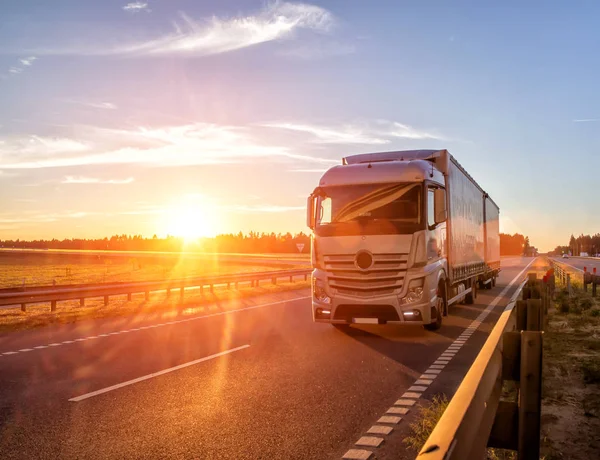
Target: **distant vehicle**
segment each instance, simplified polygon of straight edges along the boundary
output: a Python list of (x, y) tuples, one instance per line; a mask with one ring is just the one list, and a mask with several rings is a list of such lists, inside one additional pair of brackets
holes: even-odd
[(568, 254), (564, 254), (563, 253), (562, 258), (568, 259), (569, 257), (569, 255)]
[(581, 252), (580, 255), (580, 257), (589, 257), (589, 254), (586, 252)]
[(416, 150), (353, 155), (343, 159), (342, 164), (331, 168), (320, 179), (319, 185), (308, 198), (307, 224), (313, 231), (311, 255), (313, 269), (312, 280), (313, 320), (342, 327), (352, 323), (384, 323), (419, 324), (430, 330), (439, 329), (450, 305), (462, 301), (473, 304), (478, 287), (492, 288), (500, 270), (499, 209), (489, 196), (446, 150)]

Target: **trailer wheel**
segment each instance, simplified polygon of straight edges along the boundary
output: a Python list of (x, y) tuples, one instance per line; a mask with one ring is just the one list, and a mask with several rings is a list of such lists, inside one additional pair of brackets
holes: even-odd
[(435, 317), (433, 321), (429, 324), (424, 325), (424, 329), (432, 331), (439, 330), (442, 325), (442, 319), (446, 310), (447, 301), (445, 285), (441, 282), (438, 287), (438, 291), (436, 305), (434, 308), (432, 306), (432, 316), (435, 311)]

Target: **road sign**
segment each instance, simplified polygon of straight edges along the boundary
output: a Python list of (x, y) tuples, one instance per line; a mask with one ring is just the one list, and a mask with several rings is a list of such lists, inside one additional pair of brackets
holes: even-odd
[(300, 253), (302, 252), (305, 245), (303, 243), (299, 243), (295, 246), (297, 246), (298, 250)]

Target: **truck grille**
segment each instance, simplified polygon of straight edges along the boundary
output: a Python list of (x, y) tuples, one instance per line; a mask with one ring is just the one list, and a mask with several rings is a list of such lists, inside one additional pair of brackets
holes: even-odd
[(373, 254), (371, 266), (365, 270), (359, 269), (356, 260), (357, 255), (325, 254), (324, 259), (324, 267), (328, 275), (329, 285), (341, 294), (357, 297), (369, 297), (377, 295), (389, 295), (401, 290), (407, 269), (408, 259), (408, 254)]

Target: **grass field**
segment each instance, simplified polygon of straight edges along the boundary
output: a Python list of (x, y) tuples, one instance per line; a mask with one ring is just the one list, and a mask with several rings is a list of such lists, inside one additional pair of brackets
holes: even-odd
[(0, 288), (47, 285), (54, 285), (142, 281), (176, 279), (187, 277), (295, 268), (293, 264), (285, 265), (271, 265), (268, 259), (255, 263), (238, 263), (234, 261), (220, 262), (214, 258), (198, 258), (194, 257), (166, 258), (157, 257), (153, 258), (99, 257), (95, 259), (90, 257), (79, 260), (67, 257), (31, 258), (23, 257), (18, 255), (0, 257)]

